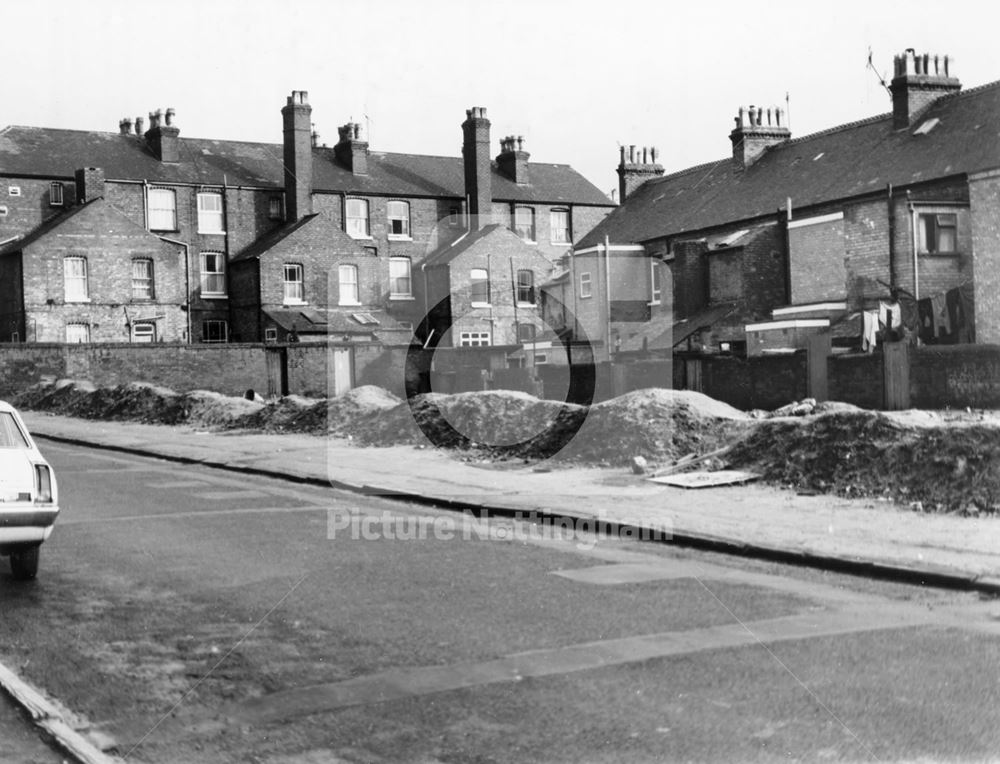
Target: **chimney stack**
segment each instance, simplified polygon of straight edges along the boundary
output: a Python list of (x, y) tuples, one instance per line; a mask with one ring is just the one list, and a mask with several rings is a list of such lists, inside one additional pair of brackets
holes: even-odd
[(98, 198), (103, 198), (104, 194), (105, 176), (102, 168), (87, 167), (79, 169), (75, 171), (75, 179), (77, 198), (78, 204), (84, 204)]
[(135, 118), (135, 134), (138, 136), (142, 136), (144, 123), (143, 119), (140, 115)]
[(658, 152), (656, 148), (643, 147), (641, 153), (637, 152), (635, 145), (629, 145), (627, 151), (625, 146), (620, 147), (620, 161), (617, 171), (619, 178), (619, 204), (623, 203), (637, 188), (650, 179), (664, 175), (664, 168), (657, 162)]
[(311, 109), (306, 91), (293, 91), (282, 110), (284, 133), (283, 148), (286, 214), (288, 220), (293, 223), (312, 212), (312, 162)]
[(465, 182), (465, 191), (469, 201), (469, 217), (477, 231), (488, 224), (492, 217), (492, 163), (490, 157), (490, 123), (486, 115), (486, 107), (474, 107), (466, 111), (467, 117), (462, 125), (463, 133), (463, 155)]
[(121, 135), (127, 136), (132, 134), (133, 126), (133, 121), (129, 118), (125, 117), (120, 120), (119, 125), (119, 130)]
[(359, 124), (350, 122), (338, 128), (339, 141), (334, 148), (336, 159), (355, 175), (367, 175), (368, 147), (367, 141), (361, 140), (361, 129)]
[[(148, 145), (159, 161), (169, 163), (175, 163), (179, 161), (179, 129), (172, 124), (175, 113), (174, 108), (167, 108), (165, 120), (162, 110), (158, 110), (149, 113), (150, 126), (144, 135)], [(137, 119), (137, 132), (141, 125), (141, 119)]]
[(740, 107), (735, 120), (736, 126), (730, 134), (733, 150), (733, 168), (737, 171), (742, 171), (749, 167), (770, 147), (784, 142), (790, 139), (791, 135), (789, 128), (784, 123), (784, 112), (780, 107), (758, 108), (751, 104), (748, 108)]
[(524, 137), (510, 135), (500, 141), (501, 153), (495, 158), (499, 171), (519, 185), (529, 185), (528, 164), (530, 154), (524, 150)]
[(913, 49), (907, 49), (904, 53), (894, 57), (894, 77), (890, 84), (893, 106), (893, 121), (895, 130), (911, 127), (925, 110), (941, 96), (957, 92), (961, 89), (961, 82), (952, 75), (954, 60), (947, 56), (925, 54), (917, 55)]

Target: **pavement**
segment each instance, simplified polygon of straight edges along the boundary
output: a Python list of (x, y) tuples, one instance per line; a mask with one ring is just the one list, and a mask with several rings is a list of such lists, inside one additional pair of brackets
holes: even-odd
[(253, 474), (262, 474), (368, 494), (384, 495), (457, 510), (467, 509), (582, 524), (604, 522), (619, 536), (658, 535), (676, 543), (842, 571), (1000, 594), (1000, 517), (969, 518), (919, 513), (886, 501), (800, 495), (793, 491), (759, 484), (695, 489), (684, 489), (653, 483), (624, 469), (568, 467), (554, 463), (538, 465), (462, 461), (434, 447), (358, 447), (345, 440), (310, 435), (204, 431), (189, 427), (94, 421), (36, 412), (21, 412), (30, 431), (40, 438), (112, 449)]

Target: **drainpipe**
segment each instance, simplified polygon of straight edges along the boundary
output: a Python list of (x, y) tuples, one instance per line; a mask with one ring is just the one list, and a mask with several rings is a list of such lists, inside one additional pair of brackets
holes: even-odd
[(906, 193), (907, 199), (907, 203), (910, 215), (911, 239), (911, 248), (913, 271), (913, 288), (914, 299), (919, 300), (920, 296), (919, 287), (918, 260), (917, 243), (918, 238), (917, 231), (917, 219), (914, 205), (911, 198), (911, 194), (908, 189)]
[(897, 284), (895, 257), (895, 226), (893, 196), (893, 187), (890, 182), (887, 186), (888, 229), (888, 233), (889, 237), (888, 242), (890, 289), (894, 289)]
[(192, 321), (190, 303), (190, 280), (189, 247), (187, 243), (163, 236), (157, 236), (162, 240), (175, 245), (178, 245), (184, 248), (185, 280), (185, 294), (183, 306), (186, 314), (186, 324), (187, 340), (188, 344), (192, 344)]
[(612, 305), (611, 292), (610, 247), (609, 238), (606, 234), (604, 243), (605, 265), (606, 299), (607, 322), (606, 320), (606, 347), (609, 363), (612, 359), (611, 348), (612, 319), (611, 314), (611, 303)]

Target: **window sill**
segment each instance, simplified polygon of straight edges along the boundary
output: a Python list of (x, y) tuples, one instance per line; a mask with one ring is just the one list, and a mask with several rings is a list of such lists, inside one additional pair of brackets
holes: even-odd
[(584, 295), (580, 294), (579, 299), (590, 299), (594, 296), (592, 294)]
[(390, 294), (390, 301), (414, 301), (416, 298), (411, 294), (407, 295), (403, 294), (396, 295)]
[(918, 256), (925, 258), (958, 258), (962, 257), (962, 252), (918, 252)]
[(560, 241), (550, 240), (550, 245), (555, 246), (563, 246), (568, 247), (572, 246), (572, 241)]
[(207, 300), (227, 300), (229, 295), (225, 294), (205, 294), (201, 294), (201, 298)]
[[(338, 302), (338, 306), (347, 307), (360, 307), (364, 304), (360, 302), (346, 302), (342, 301)], [(306, 303), (300, 303), (303, 304), (308, 304)]]
[(210, 236), (214, 235), (225, 236), (227, 231), (207, 231), (197, 230), (198, 235), (206, 235)]
[(305, 306), (309, 304), (307, 301), (301, 300), (284, 300), (282, 304), (284, 306)]
[(390, 234), (386, 237), (390, 241), (412, 242), (413, 238), (408, 235), (396, 235)]
[(485, 302), (471, 302), (470, 305), (473, 308), (490, 308), (492, 307), (491, 303)]
[(168, 229), (150, 228), (149, 231), (156, 234), (179, 234), (180, 230), (176, 228)]
[(537, 304), (533, 303), (517, 302), (516, 305), (517, 308), (530, 309), (537, 309)]
[(352, 239), (357, 240), (370, 241), (374, 238), (370, 235), (359, 235), (348, 233), (348, 234)]
[(524, 244), (536, 246), (538, 245), (538, 241), (536, 240), (528, 239), (524, 239), (522, 238), (521, 240)]
[(88, 304), (92, 302), (91, 298), (72, 298), (68, 297), (63, 300), (67, 304)]
[(652, 307), (661, 305), (661, 301), (659, 300), (655, 300), (648, 302), (647, 305), (648, 306)]

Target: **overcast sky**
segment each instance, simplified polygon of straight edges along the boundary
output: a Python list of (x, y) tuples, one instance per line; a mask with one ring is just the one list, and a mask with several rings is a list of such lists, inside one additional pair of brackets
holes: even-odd
[(740, 104), (783, 105), (788, 92), (793, 137), (890, 110), (887, 94), (866, 65), (870, 48), (877, 72), (891, 78), (892, 56), (908, 47), (955, 57), (954, 73), (966, 88), (1000, 79), (997, 37), (999, 14), (983, 2), (908, 0), (901, 2), (740, 2), (701, 0), (693, 2), (526, 0), (369, 0), (365, 2), (302, 0), (51, 1), (5, 3), (1, 126), (11, 124), (116, 131), (119, 120), (174, 106), (182, 136), (281, 142), (280, 109), (291, 90), (308, 90), (321, 142), (336, 143), (337, 126), (351, 119), (368, 125), (371, 150), (459, 156), (466, 108), (487, 106), (495, 151), (504, 134), (524, 135), (533, 161), (571, 164), (605, 192), (617, 186), (618, 144), (657, 145), (667, 172), (727, 156), (733, 119)]

